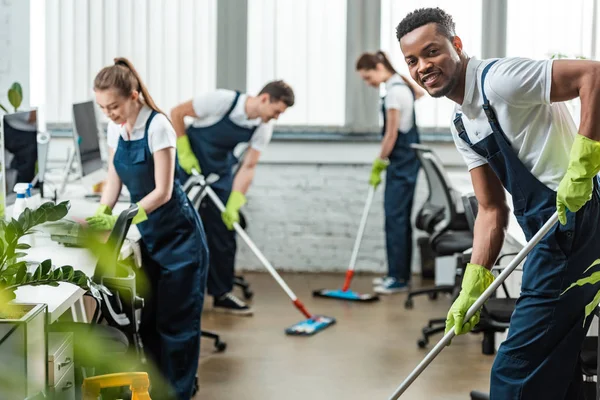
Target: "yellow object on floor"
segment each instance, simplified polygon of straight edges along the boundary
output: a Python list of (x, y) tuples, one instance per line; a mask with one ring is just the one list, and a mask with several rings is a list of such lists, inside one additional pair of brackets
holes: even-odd
[(85, 378), (82, 386), (83, 400), (97, 400), (100, 393), (101, 389), (125, 386), (129, 386), (132, 393), (131, 400), (151, 400), (148, 392), (150, 383), (149, 382), (148, 374), (144, 372), (135, 372), (131, 373), (117, 373)]

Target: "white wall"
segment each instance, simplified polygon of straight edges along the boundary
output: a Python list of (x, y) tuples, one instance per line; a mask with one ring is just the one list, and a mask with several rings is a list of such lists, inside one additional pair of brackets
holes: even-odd
[(30, 48), (29, 44), (30, 34), (30, 17), (29, 12), (30, 8), (30, 4), (28, 0), (5, 0), (0, 3), (0, 102), (10, 111), (14, 111), (8, 102), (7, 93), (11, 84), (16, 81), (20, 83), (22, 87), (24, 98), (20, 109), (28, 109), (30, 102), (30, 78), (29, 74), (30, 66)]

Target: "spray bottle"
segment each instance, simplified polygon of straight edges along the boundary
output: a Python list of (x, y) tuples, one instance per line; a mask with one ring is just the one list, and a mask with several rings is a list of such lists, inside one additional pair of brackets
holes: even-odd
[[(30, 183), (17, 183), (14, 188), (14, 190), (17, 194), (17, 198), (13, 207), (13, 217), (16, 221), (22, 213), (26, 208), (31, 208), (31, 201)], [(28, 244), (32, 247), (34, 244), (34, 239), (32, 235), (26, 235), (21, 238), (20, 242)]]

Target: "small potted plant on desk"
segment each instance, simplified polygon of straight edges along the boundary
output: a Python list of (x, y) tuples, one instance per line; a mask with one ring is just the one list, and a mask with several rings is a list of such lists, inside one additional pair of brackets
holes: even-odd
[(47, 346), (46, 304), (12, 304), (17, 288), (28, 285), (37, 286), (41, 285), (58, 286), (60, 282), (68, 282), (90, 291), (93, 295), (98, 296), (103, 287), (92, 282), (84, 273), (69, 266), (53, 268), (50, 258), (34, 266), (19, 260), (27, 255), (26, 251), (31, 247), (27, 244), (18, 242), (22, 237), (34, 233), (33, 228), (46, 222), (58, 221), (68, 214), (69, 202), (57, 204), (47, 202), (35, 210), (26, 209), (18, 218), (7, 222), (0, 218), (0, 399), (24, 399), (44, 391), (46, 386)]

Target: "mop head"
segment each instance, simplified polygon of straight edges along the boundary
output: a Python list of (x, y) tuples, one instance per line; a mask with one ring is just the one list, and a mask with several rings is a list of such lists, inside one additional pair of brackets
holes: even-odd
[(368, 302), (377, 301), (379, 300), (379, 296), (375, 294), (374, 295), (368, 294), (361, 294), (350, 290), (346, 291), (339, 290), (333, 290), (321, 289), (313, 292), (313, 296), (320, 297), (336, 299), (353, 301)]
[(313, 318), (300, 322), (286, 329), (285, 333), (289, 335), (304, 336), (310, 336), (323, 330), (332, 325), (336, 322), (334, 318), (330, 317), (322, 316), (313, 316)]

